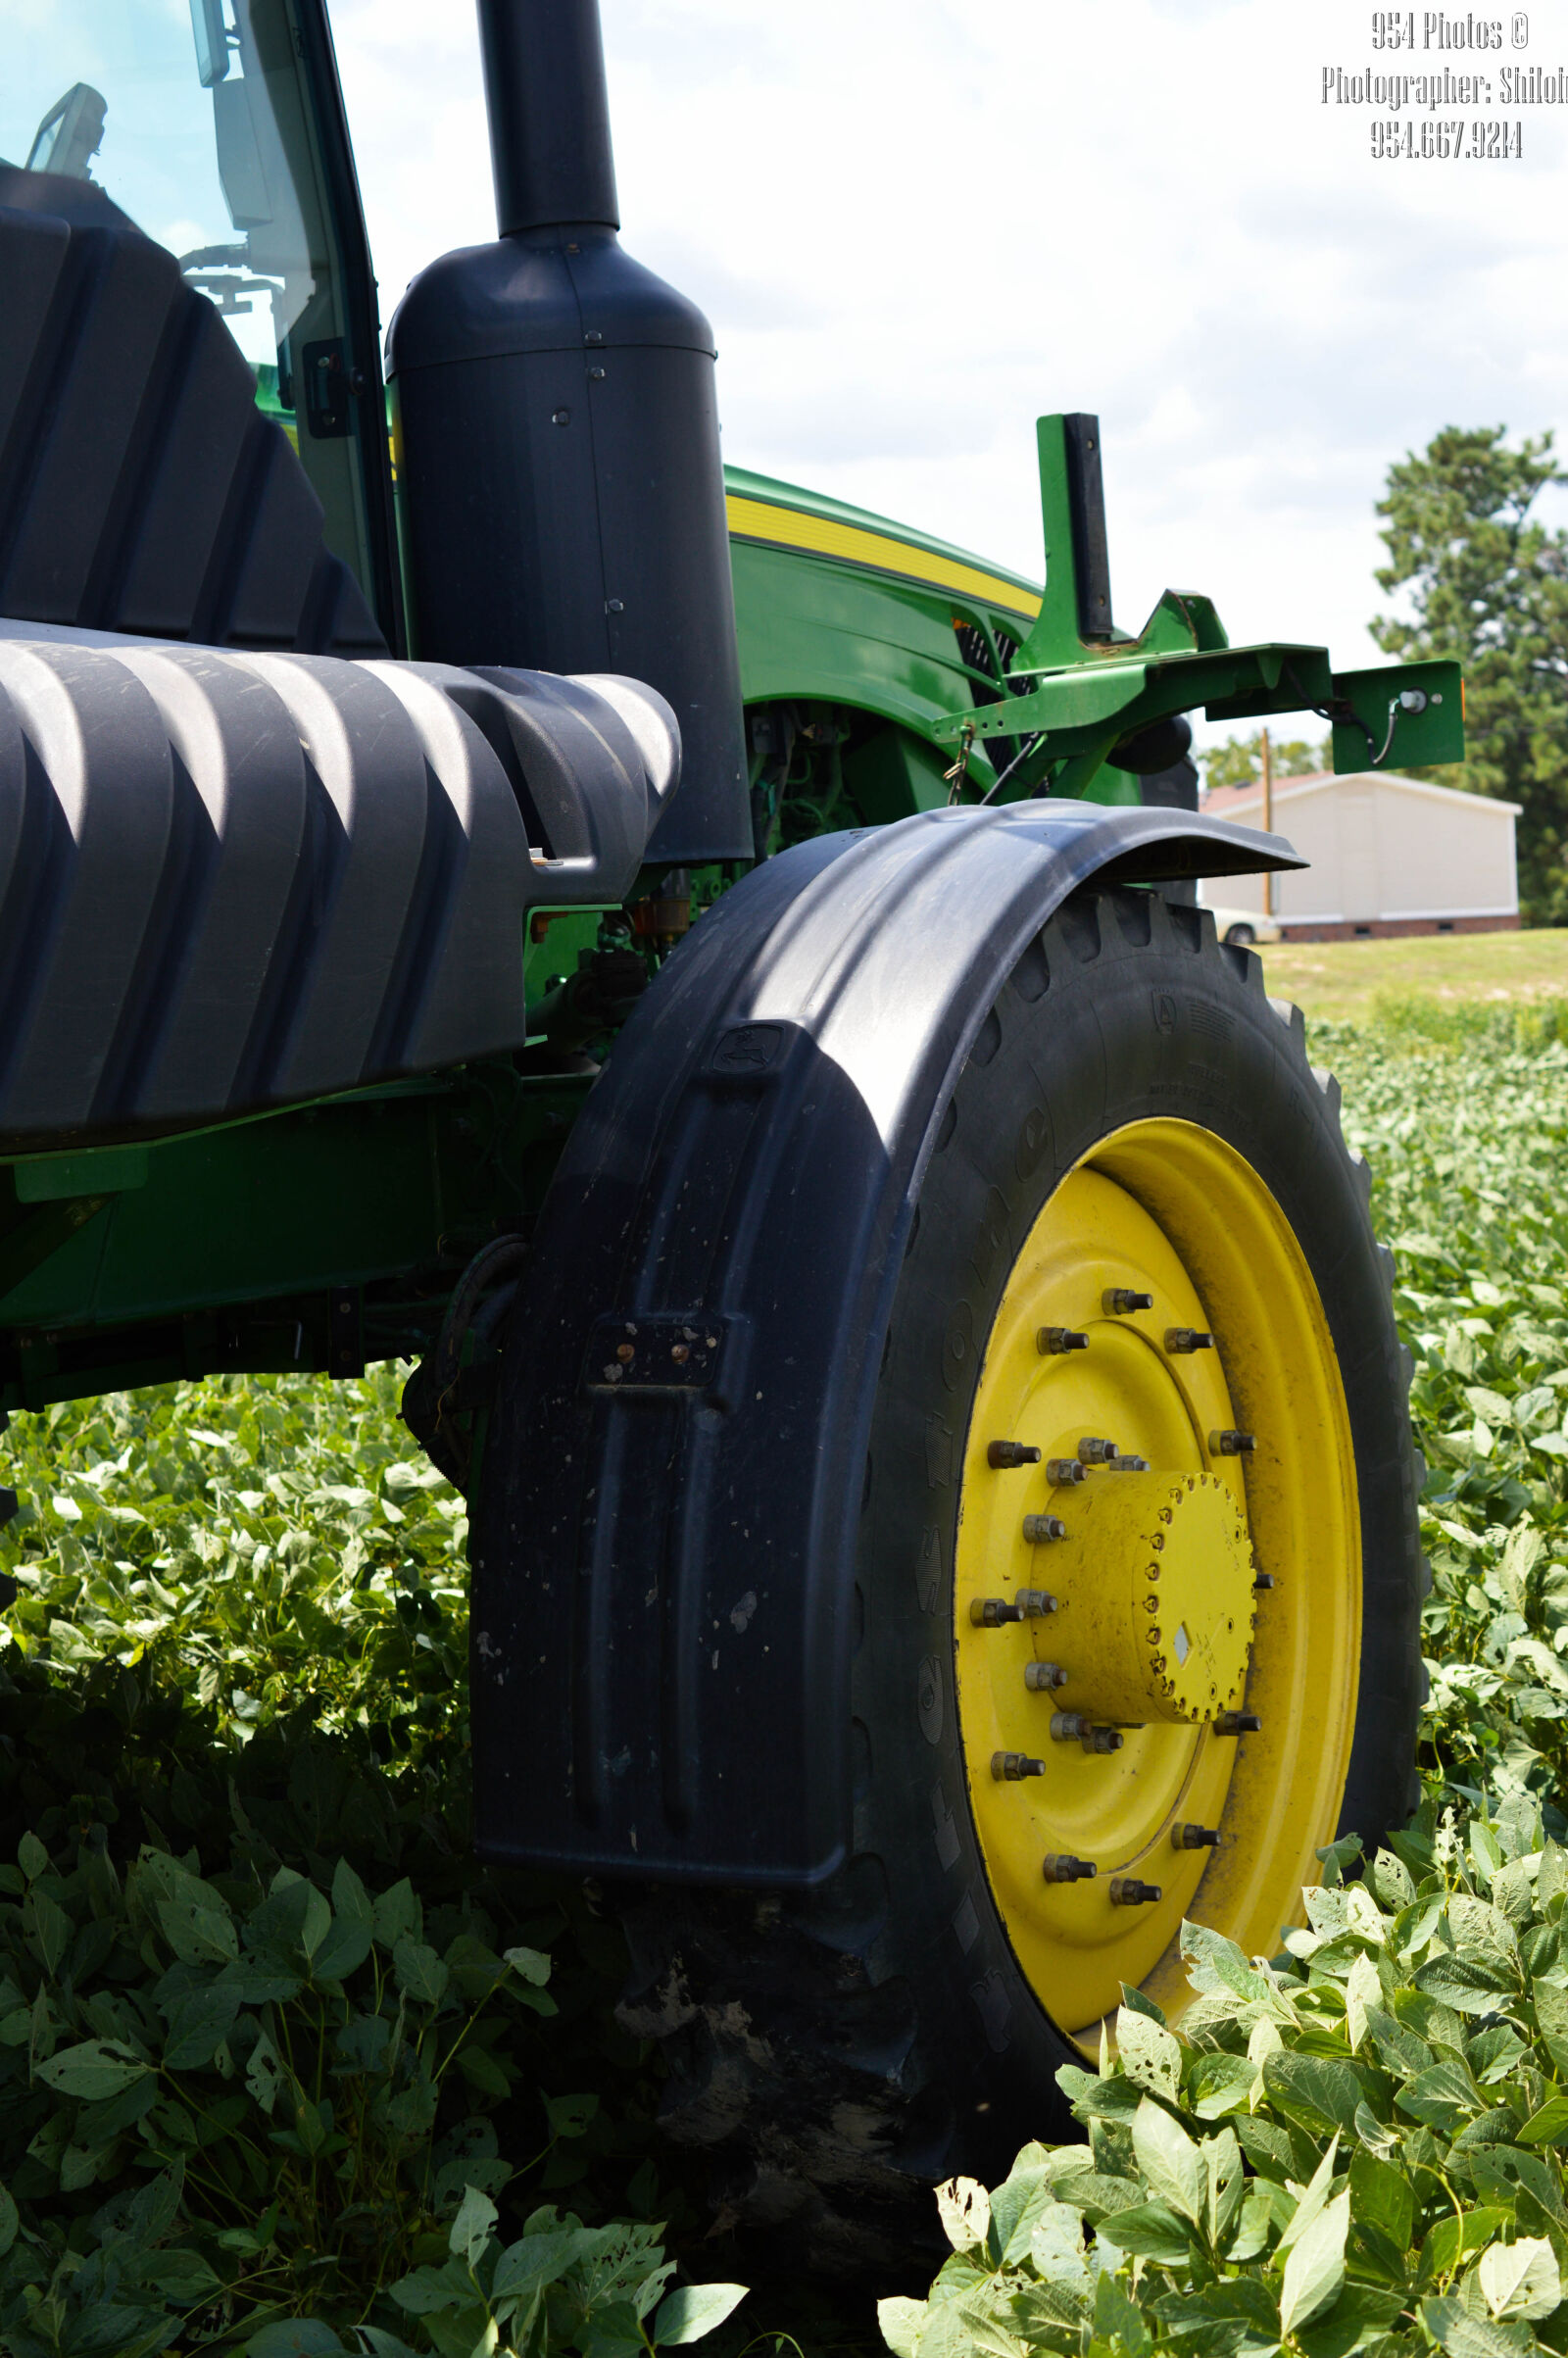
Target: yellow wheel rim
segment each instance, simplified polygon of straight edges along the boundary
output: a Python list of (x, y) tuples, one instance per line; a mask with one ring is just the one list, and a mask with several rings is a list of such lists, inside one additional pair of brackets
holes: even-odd
[[(962, 1472), (955, 1586), (956, 1678), (970, 1799), (994, 1898), (1026, 1980), (1057, 2026), (1092, 2048), (1125, 1983), (1145, 1989), (1173, 2018), (1190, 1995), (1177, 1941), (1184, 1916), (1221, 1930), (1250, 1954), (1274, 1952), (1337, 1826), (1354, 1724), (1360, 1629), (1360, 1537), (1350, 1430), (1336, 1355), (1316, 1286), (1290, 1224), (1256, 1172), (1225, 1143), (1198, 1125), (1163, 1119), (1135, 1122), (1103, 1139), (1051, 1196), (1014, 1263), (985, 1346)], [(1077, 1481), (1067, 1477), (1084, 1442), (1114, 1442), (1124, 1464), (1090, 1463)], [(1256, 1716), (1257, 1732), (1224, 1733), (1227, 1712)]]

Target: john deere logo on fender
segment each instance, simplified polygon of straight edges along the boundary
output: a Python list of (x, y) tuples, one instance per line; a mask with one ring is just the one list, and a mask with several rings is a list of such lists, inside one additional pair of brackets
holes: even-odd
[(733, 1028), (721, 1036), (710, 1058), (710, 1069), (722, 1072), (741, 1074), (760, 1072), (772, 1065), (778, 1056), (783, 1042), (783, 1026), (767, 1023), (754, 1023)]

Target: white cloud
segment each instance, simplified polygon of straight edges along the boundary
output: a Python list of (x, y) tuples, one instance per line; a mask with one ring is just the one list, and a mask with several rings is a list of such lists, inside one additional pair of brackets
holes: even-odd
[[(1374, 507), (1388, 464), (1448, 422), (1554, 425), (1568, 408), (1568, 208), (1564, 167), (1568, 109), (1525, 111), (1523, 162), (1373, 162), (1369, 110), (1321, 104), (1321, 66), (1370, 67), (1371, 12), (1357, 0), (1125, 0), (1114, 10), (1071, 0), (603, 0), (625, 243), (707, 307), (718, 333), (726, 455), (918, 523), (1032, 571), (1040, 562), (1031, 421), (1043, 409), (1091, 408), (1102, 413), (1118, 618), (1136, 625), (1167, 581), (1213, 595), (1235, 637), (1326, 638), (1342, 663), (1375, 659), (1362, 626), (1381, 601)], [(460, 0), (337, 0), (333, 17), (386, 308), (424, 260), (494, 233), (472, 10)], [(1529, 64), (1568, 65), (1568, 0), (1532, 10)], [(1450, 70), (1495, 72), (1500, 60), (1446, 56)]]

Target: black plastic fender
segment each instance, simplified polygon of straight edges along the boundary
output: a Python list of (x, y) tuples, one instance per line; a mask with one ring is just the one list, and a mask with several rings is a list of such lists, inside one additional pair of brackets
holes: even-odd
[(679, 949), (627, 1024), (568, 1141), (518, 1290), (475, 1503), (471, 1643), (476, 1842), (491, 1858), (744, 1885), (804, 1885), (830, 1874), (846, 1852), (851, 1804), (849, 1692), (856, 1528), (877, 1371), (897, 1278), (936, 1128), (981, 1024), (1030, 938), (1074, 888), (1095, 877), (1128, 883), (1302, 865), (1287, 843), (1190, 812), (1051, 801), (932, 811), (878, 830), (822, 837), (772, 860), (726, 895)]

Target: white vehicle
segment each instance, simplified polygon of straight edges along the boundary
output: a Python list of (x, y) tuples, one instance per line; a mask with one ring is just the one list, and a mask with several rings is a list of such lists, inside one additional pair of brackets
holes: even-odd
[(1257, 943), (1276, 943), (1283, 938), (1279, 920), (1258, 910), (1216, 905), (1207, 901), (1203, 903), (1213, 917), (1217, 933), (1222, 941), (1231, 945), (1251, 946)]

